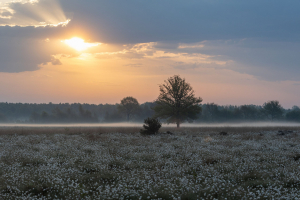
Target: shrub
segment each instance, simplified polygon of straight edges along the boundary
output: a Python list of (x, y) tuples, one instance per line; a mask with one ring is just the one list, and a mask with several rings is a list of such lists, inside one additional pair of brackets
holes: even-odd
[(149, 135), (158, 133), (159, 129), (161, 128), (161, 124), (159, 120), (155, 118), (148, 118), (144, 120), (144, 123), (143, 128), (145, 129), (141, 129), (140, 132), (141, 134), (145, 134)]

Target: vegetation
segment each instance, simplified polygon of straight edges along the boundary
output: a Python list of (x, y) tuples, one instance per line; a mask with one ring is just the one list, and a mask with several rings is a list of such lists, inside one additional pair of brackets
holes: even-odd
[(202, 99), (199, 97), (195, 97), (194, 92), (192, 88), (189, 83), (188, 83), (178, 75), (168, 78), (165, 83), (160, 85), (160, 94), (156, 101), (156, 106), (153, 108), (155, 112), (154, 116), (158, 118), (167, 119), (167, 123), (176, 123), (178, 129), (181, 123), (185, 121), (191, 121), (197, 119), (198, 115), (201, 111), (201, 105)]
[(283, 109), (281, 105), (280, 106), (279, 101), (269, 101), (265, 103), (264, 102), (263, 108), (268, 115), (271, 116), (271, 120), (273, 121), (275, 119), (281, 119), (283, 114)]
[[(280, 127), (280, 130), (290, 130), (294, 132), (283, 135), (278, 135), (278, 127), (248, 127), (180, 128), (162, 128), (162, 131), (171, 130), (175, 135), (160, 134), (155, 137), (142, 137), (137, 127), (119, 128), (73, 128), (68, 129), (60, 128), (31, 128), (27, 127), (13, 128), (0, 128), (0, 199), (188, 199), (192, 200), (201, 199), (300, 199), (300, 173), (299, 169), (300, 127)], [(229, 133), (226, 137), (218, 134), (222, 130)]]
[(300, 108), (298, 106), (294, 106), (291, 111), (286, 114), (286, 118), (289, 122), (290, 121), (300, 122)]
[(133, 118), (133, 115), (137, 114), (139, 110), (140, 106), (137, 100), (138, 99), (136, 99), (132, 97), (126, 97), (122, 99), (120, 105), (118, 105), (118, 109), (120, 112), (125, 114), (126, 116), (127, 121), (129, 121), (132, 116)]
[(98, 118), (96, 114), (88, 110), (85, 110), (82, 105), (78, 105), (78, 111), (76, 114), (74, 111), (69, 108), (66, 109), (66, 111), (62, 111), (59, 107), (55, 107), (50, 114), (48, 112), (44, 111), (40, 114), (34, 111), (31, 115), (30, 118), (30, 122), (39, 123), (44, 123), (51, 122), (55, 123), (70, 122), (77, 122), (75, 123), (84, 122), (97, 122)]
[(144, 120), (144, 124), (143, 126), (144, 130), (140, 130), (140, 133), (143, 134), (149, 135), (158, 133), (158, 132), (161, 127), (161, 125), (160, 121), (156, 118), (148, 118)]
[[(90, 123), (95, 122), (122, 122), (127, 120), (126, 116), (119, 112), (118, 108), (119, 104), (101, 104), (97, 105), (93, 104), (83, 104), (75, 103), (71, 104), (67, 103), (61, 104), (55, 104), (51, 103), (45, 104), (12, 103), (0, 103), (0, 122), (17, 123), (75, 123), (86, 122)], [(131, 116), (130, 120), (138, 122), (143, 122), (143, 119), (150, 117), (155, 113), (151, 108), (155, 103), (147, 102), (140, 105), (138, 111), (135, 115)]]
[(6, 117), (2, 114), (0, 112), (0, 122), (5, 122), (6, 121)]
[[(66, 103), (64, 104), (44, 104), (0, 103), (0, 123), (78, 123), (83, 122), (87, 123), (100, 122), (110, 123), (111, 122), (122, 122), (127, 121), (127, 117), (117, 109), (120, 104), (101, 104), (97, 105), (91, 104), (81, 104), (77, 103), (71, 104)], [(224, 106), (213, 103), (202, 104), (202, 112), (197, 115), (198, 119), (194, 120), (194, 122), (201, 123), (216, 123), (239, 122), (254, 122), (263, 121), (267, 122), (272, 120), (270, 115), (268, 115), (262, 105), (243, 105), (239, 106), (229, 105)], [(152, 108), (156, 105), (155, 102), (147, 102), (140, 105), (138, 111), (130, 117), (130, 121), (142, 123), (144, 119), (154, 116), (155, 112)], [(295, 106), (291, 109), (282, 109), (282, 116), (279, 118), (274, 117), (274, 120), (277, 120), (289, 122), (300, 122), (300, 110), (298, 106)], [(166, 120), (161, 120), (161, 122), (166, 122)]]

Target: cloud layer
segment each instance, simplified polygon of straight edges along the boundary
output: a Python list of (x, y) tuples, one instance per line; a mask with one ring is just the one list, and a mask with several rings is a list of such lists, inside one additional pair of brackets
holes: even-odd
[[(41, 66), (49, 62), (64, 66), (57, 56), (64, 54), (70, 56), (79, 55), (73, 50), (60, 43), (61, 40), (69, 39), (75, 36), (84, 38), (90, 42), (108, 44), (108, 49), (95, 48), (87, 52), (100, 59), (104, 57), (131, 59), (130, 66), (141, 66), (139, 59), (159, 59), (178, 69), (190, 70), (201, 67), (211, 67), (217, 69), (227, 69), (252, 75), (260, 79), (273, 81), (296, 80), (300, 74), (298, 54), (300, 43), (299, 39), (300, 31), (298, 9), (300, 5), (299, 1), (276, 1), (259, 0), (247, 1), (231, 0), (227, 1), (215, 0), (194, 0), (186, 1), (182, 0), (174, 1), (169, 0), (161, 1), (157, 0), (149, 1), (130, 0), (126, 1), (120, 0), (111, 1), (101, 0), (62, 0), (58, 1), (50, 0), (42, 0), (38, 1), (18, 2), (10, 3), (3, 1), (0, 8), (0, 39), (0, 72), (17, 72), (38, 70)], [(67, 26), (50, 27), (53, 25), (65, 22), (70, 16), (71, 20)], [(153, 45), (146, 47), (147, 51), (143, 51), (143, 44)], [(37, 28), (35, 26), (47, 26)]]
[(36, 0), (31, 1), (14, 1), (3, 4), (2, 7), (0, 4), (0, 26), (24, 26), (22, 27), (31, 26), (38, 27), (53, 26), (66, 25), (70, 21), (66, 16), (57, 0), (42, 0), (40, 1)]

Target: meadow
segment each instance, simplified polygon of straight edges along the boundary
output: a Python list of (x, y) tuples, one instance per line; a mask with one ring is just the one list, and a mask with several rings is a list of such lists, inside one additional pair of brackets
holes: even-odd
[[(185, 127), (178, 129), (170, 127), (162, 128), (159, 134), (151, 136), (142, 136), (139, 132), (140, 127), (9, 127), (0, 127), (0, 199), (182, 199), (300, 199), (300, 127), (294, 127)], [(174, 134), (166, 134), (167, 130)], [(223, 130), (227, 135), (220, 134)]]

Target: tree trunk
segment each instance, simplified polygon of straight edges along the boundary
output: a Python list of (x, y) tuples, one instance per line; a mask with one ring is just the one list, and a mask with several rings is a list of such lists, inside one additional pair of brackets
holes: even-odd
[(271, 119), (273, 123), (273, 118), (274, 118), (272, 113), (271, 115)]
[(177, 128), (180, 128), (180, 122), (178, 121), (175, 123), (177, 124)]

